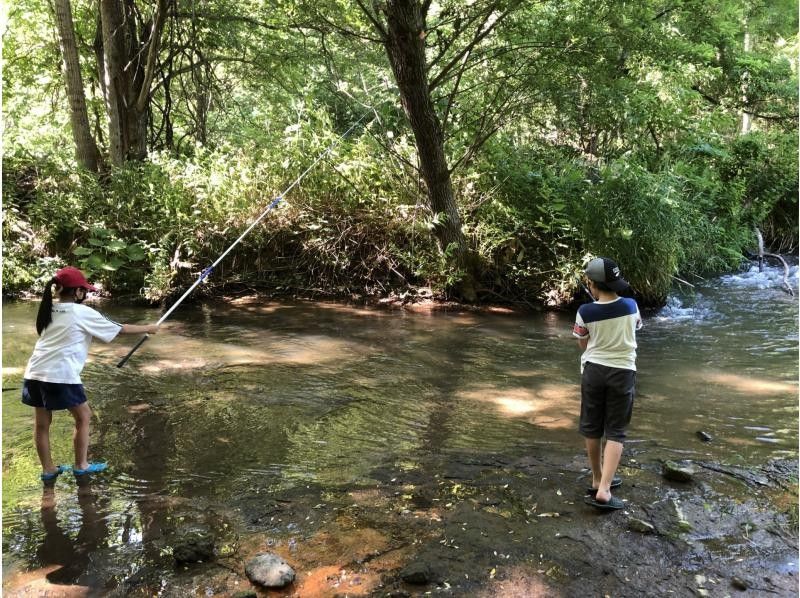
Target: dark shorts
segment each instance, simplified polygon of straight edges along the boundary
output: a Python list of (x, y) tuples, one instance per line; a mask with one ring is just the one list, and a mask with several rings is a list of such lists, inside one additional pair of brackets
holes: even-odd
[(636, 374), (634, 370), (615, 368), (587, 362), (582, 375), (581, 388), (581, 409), (579, 431), (586, 438), (601, 438), (605, 435), (607, 439), (621, 442), (625, 440), (627, 426), (630, 422), (633, 408)]
[(87, 400), (82, 384), (73, 384), (55, 383), (24, 379), (22, 389), (22, 403), (34, 407), (44, 408), (50, 411), (67, 409), (78, 406)]

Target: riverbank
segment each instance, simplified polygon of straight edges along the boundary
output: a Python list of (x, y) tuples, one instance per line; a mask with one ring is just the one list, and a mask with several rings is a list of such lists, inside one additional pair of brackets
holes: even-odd
[[(605, 513), (583, 503), (587, 479), (582, 455), (560, 455), (533, 445), (528, 456), (471, 453), (451, 454), (417, 468), (380, 468), (371, 472), (374, 484), (325, 488), (313, 485), (272, 494), (267, 487), (253, 488), (232, 501), (227, 512), (207, 512), (183, 504), (184, 521), (173, 530), (172, 542), (185, 527), (212, 537), (217, 550), (212, 562), (175, 564), (174, 574), (165, 579), (155, 568), (127, 579), (106, 595), (329, 597), (356, 596), (422, 596), (430, 593), (457, 596), (725, 596), (745, 592), (783, 596), (795, 595), (797, 584), (797, 462), (774, 460), (759, 468), (745, 469), (707, 462), (693, 462), (696, 473), (690, 482), (672, 482), (662, 476), (662, 463), (647, 460), (644, 448), (628, 448), (619, 472), (624, 480), (616, 494), (627, 504), (621, 512)], [(296, 582), (280, 590), (260, 590), (249, 583), (243, 568), (250, 558), (265, 551), (280, 555), (296, 570)], [(5, 575), (4, 594), (12, 598), (44, 591), (51, 596), (97, 595), (98, 588), (49, 584), (45, 578), (52, 570)]]

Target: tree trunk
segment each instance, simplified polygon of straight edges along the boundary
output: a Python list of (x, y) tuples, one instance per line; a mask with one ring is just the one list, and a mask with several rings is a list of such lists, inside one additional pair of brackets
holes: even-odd
[(100, 155), (90, 128), (84, 88), (81, 74), (78, 51), (74, 33), (74, 25), (71, 12), (70, 0), (54, 0), (54, 9), (64, 69), (66, 89), (69, 105), (72, 133), (76, 149), (76, 159), (79, 166), (87, 170), (97, 173), (99, 169)]
[(152, 22), (140, 33), (136, 27), (137, 17), (133, 0), (100, 0), (100, 9), (103, 51), (101, 69), (109, 126), (109, 150), (112, 163), (118, 166), (129, 160), (143, 160), (147, 152), (146, 133), (150, 105), (149, 101), (150, 87), (154, 75), (166, 10), (166, 0), (158, 0)]
[(401, 102), (414, 134), (420, 160), (421, 173), (427, 189), (430, 206), (436, 218), (434, 232), (441, 249), (464, 274), (460, 291), (463, 298), (471, 301), (475, 300), (473, 268), (463, 233), (444, 149), (444, 139), (441, 123), (434, 109), (427, 78), (424, 41), (425, 35), (425, 18), (420, 3), (415, 0), (389, 0), (384, 7), (388, 26), (385, 44), (389, 60), (400, 92)]
[[(741, 117), (741, 127), (740, 134), (745, 135), (749, 133), (751, 129), (751, 116), (747, 109), (747, 91), (749, 76), (749, 71), (746, 70), (743, 74), (741, 87), (743, 107)], [(751, 35), (748, 29), (747, 21), (745, 21), (744, 27), (745, 25), (743, 48), (745, 55), (751, 51), (752, 45)]]

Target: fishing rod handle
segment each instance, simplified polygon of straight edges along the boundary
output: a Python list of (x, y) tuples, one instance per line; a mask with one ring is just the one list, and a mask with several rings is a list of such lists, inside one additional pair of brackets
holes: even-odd
[(144, 342), (148, 340), (150, 334), (144, 334), (144, 336), (137, 342), (123, 359), (117, 364), (117, 368), (122, 368), (125, 364)]

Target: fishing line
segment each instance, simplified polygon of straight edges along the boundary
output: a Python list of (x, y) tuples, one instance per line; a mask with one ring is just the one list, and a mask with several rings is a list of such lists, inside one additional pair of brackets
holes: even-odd
[[(193, 290), (210, 275), (216, 266), (265, 218), (267, 214), (279, 204), (284, 198), (313, 168), (358, 126), (370, 112), (366, 111), (354, 124), (328, 146), (285, 190), (272, 200), (262, 213), (212, 264), (201, 272), (198, 278), (174, 304), (158, 320), (157, 325), (162, 324)], [(117, 367), (121, 368), (151, 335), (145, 334), (132, 348), (126, 356), (118, 362)]]

